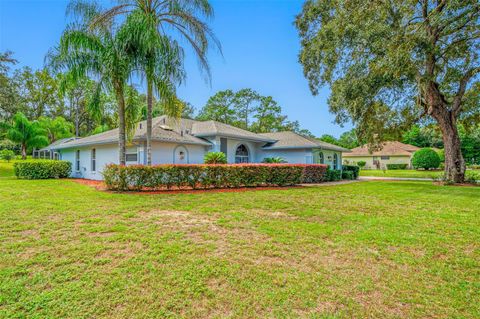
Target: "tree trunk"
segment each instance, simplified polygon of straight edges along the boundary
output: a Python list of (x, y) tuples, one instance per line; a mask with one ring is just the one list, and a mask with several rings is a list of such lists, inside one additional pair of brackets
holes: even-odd
[(147, 165), (151, 165), (152, 163), (151, 149), (152, 129), (152, 124), (153, 102), (153, 85), (151, 79), (147, 79), (147, 126), (146, 143), (146, 147)]
[(448, 103), (440, 92), (438, 84), (432, 82), (427, 86), (426, 93), (426, 100), (428, 107), (428, 114), (432, 116), (437, 122), (442, 132), (442, 136), (444, 144), (445, 160), (445, 177), (446, 179), (455, 183), (463, 183), (465, 178), (465, 162), (461, 150), (461, 144), (457, 128), (457, 120), (455, 114), (448, 108)]
[[(79, 112), (78, 99), (75, 104), (75, 137), (79, 137)], [(72, 100), (73, 102), (73, 99)]]
[(461, 150), (461, 144), (455, 118), (454, 120), (448, 111), (446, 115), (440, 119), (437, 119), (440, 128), (442, 132), (444, 145), (445, 159), (445, 178), (456, 183), (463, 183), (465, 176), (465, 162)]
[(27, 144), (23, 143), (21, 145), (21, 150), (22, 160), (26, 160), (27, 155), (26, 152), (26, 145)]
[(119, 139), (118, 143), (119, 151), (119, 165), (126, 165), (126, 141), (125, 124), (126, 126), (125, 119), (125, 101), (124, 97), (123, 88), (121, 85), (116, 85), (116, 94), (118, 106), (119, 126)]

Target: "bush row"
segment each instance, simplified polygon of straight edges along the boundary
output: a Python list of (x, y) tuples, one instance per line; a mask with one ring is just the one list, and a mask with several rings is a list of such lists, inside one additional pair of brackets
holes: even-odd
[(147, 166), (141, 165), (123, 166), (112, 164), (106, 167), (103, 172), (104, 182), (109, 189), (122, 191), (131, 190), (173, 188), (216, 188), (239, 187), (278, 186), (286, 186), (298, 184), (303, 182), (314, 183), (326, 181), (327, 165), (277, 164), (246, 164), (224, 165), (165, 165)]
[(14, 172), (17, 178), (32, 179), (41, 179), (64, 178), (69, 177), (71, 172), (71, 163), (67, 161), (51, 160), (32, 160), (30, 161), (23, 161), (14, 163)]
[(390, 170), (402, 170), (407, 169), (408, 165), (409, 164), (386, 164), (387, 169)]

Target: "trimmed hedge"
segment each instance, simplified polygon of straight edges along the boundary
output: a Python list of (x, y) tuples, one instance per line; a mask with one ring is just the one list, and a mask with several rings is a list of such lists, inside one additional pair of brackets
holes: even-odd
[(103, 172), (104, 181), (108, 189), (124, 191), (131, 190), (155, 189), (188, 188), (194, 189), (201, 188), (255, 187), (262, 186), (287, 186), (303, 183), (307, 175), (308, 182), (312, 183), (325, 181), (326, 165), (279, 164), (260, 164), (208, 165), (189, 164), (185, 165), (165, 165), (147, 166), (141, 165), (123, 166), (113, 164), (106, 166)]
[(307, 165), (303, 165), (304, 169), (303, 174), (302, 183), (321, 183), (326, 181), (327, 179), (327, 173), (328, 165), (320, 164), (309, 164)]
[(386, 164), (387, 169), (390, 170), (402, 170), (407, 169), (408, 165), (409, 164)]
[(14, 172), (17, 178), (30, 179), (43, 179), (64, 178), (69, 177), (71, 172), (71, 163), (67, 161), (51, 160), (32, 160), (30, 161), (23, 161), (14, 163)]
[(328, 181), (338, 181), (342, 179), (342, 171), (338, 170), (334, 170), (328, 169), (326, 173), (326, 177), (325, 180)]
[[(360, 167), (355, 165), (343, 165), (343, 169), (342, 178), (345, 179), (357, 179), (359, 175)], [(343, 173), (346, 173), (345, 175), (345, 177), (344, 178)], [(347, 174), (346, 172), (348, 172)], [(350, 173), (351, 171), (351, 175)]]

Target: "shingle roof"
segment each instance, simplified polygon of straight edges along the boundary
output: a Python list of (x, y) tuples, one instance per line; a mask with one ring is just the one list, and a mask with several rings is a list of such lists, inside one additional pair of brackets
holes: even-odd
[(285, 132), (264, 133), (258, 134), (266, 137), (277, 140), (277, 142), (264, 146), (263, 149), (282, 149), (315, 148), (338, 151), (343, 152), (350, 152), (350, 150), (339, 146), (328, 143), (312, 138), (306, 137), (290, 131), (283, 131)]
[(415, 151), (419, 149), (418, 147), (412, 145), (406, 144), (396, 141), (388, 141), (383, 143), (382, 144), (382, 149), (371, 152), (370, 151), (367, 144), (353, 149), (352, 148), (352, 152), (345, 156), (347, 157), (354, 156), (411, 156)]
[[(212, 144), (201, 137), (220, 136), (236, 138), (265, 143), (264, 149), (313, 148), (319, 148), (344, 152), (349, 152), (350, 150), (334, 145), (314, 139), (302, 136), (293, 132), (282, 132), (258, 134), (216, 121), (199, 121), (187, 119), (173, 119), (166, 116), (161, 116), (153, 119), (152, 124), (152, 140), (157, 141), (188, 144), (210, 145)], [(79, 139), (56, 145), (55, 149), (62, 149), (89, 145), (108, 144), (118, 143), (118, 128), (112, 130)], [(146, 121), (138, 122), (133, 141), (144, 141), (146, 138)]]
[(65, 143), (78, 139), (77, 137), (70, 137), (66, 138), (60, 139), (41, 149), (38, 151), (45, 151), (53, 149), (56, 149), (56, 146), (58, 146), (64, 143)]
[(192, 133), (196, 136), (203, 136), (203, 137), (216, 135), (228, 137), (234, 137), (256, 141), (265, 142), (275, 142), (275, 139), (248, 131), (226, 124), (220, 122), (214, 121), (195, 121), (192, 127)]
[[(188, 144), (211, 145), (211, 143), (187, 133), (185, 130), (191, 120), (186, 120), (174, 121), (164, 116), (153, 118), (152, 125), (152, 140), (157, 141)], [(89, 145), (93, 145), (114, 143), (118, 143), (118, 128), (83, 138), (77, 140), (61, 144), (55, 148), (60, 149)], [(146, 139), (146, 121), (140, 121), (137, 125), (133, 141), (142, 141)]]

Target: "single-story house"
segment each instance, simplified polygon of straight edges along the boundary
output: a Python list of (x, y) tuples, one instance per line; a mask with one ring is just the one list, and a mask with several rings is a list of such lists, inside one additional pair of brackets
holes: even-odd
[(61, 144), (69, 142), (74, 140), (78, 138), (75, 137), (70, 137), (66, 138), (60, 139), (43, 148), (39, 149), (34, 149), (33, 152), (32, 157), (36, 159), (45, 159), (58, 160), (59, 158), (59, 154), (56, 150), (56, 146), (60, 145)]
[[(152, 164), (200, 164), (204, 162), (204, 156), (207, 152), (220, 151), (226, 154), (228, 163), (261, 163), (264, 158), (275, 157), (282, 157), (287, 163), (327, 163), (331, 168), (340, 170), (342, 166), (342, 152), (349, 152), (349, 150), (338, 146), (302, 136), (293, 132), (281, 132), (258, 134), (216, 121), (200, 121), (188, 119), (173, 119), (166, 116), (161, 116), (153, 119), (152, 128)], [(108, 163), (118, 163), (118, 128), (109, 131), (59, 144), (54, 147), (61, 160), (66, 160), (72, 162), (72, 177), (94, 179), (102, 179), (102, 170)], [(137, 124), (136, 130), (131, 142), (127, 147), (126, 164), (146, 164), (146, 120)]]
[(382, 148), (378, 150), (370, 151), (368, 145), (365, 145), (352, 149), (350, 153), (343, 155), (343, 162), (346, 164), (355, 164), (362, 160), (366, 162), (365, 169), (385, 169), (387, 164), (407, 164), (407, 168), (411, 168), (411, 160), (413, 155), (419, 148), (415, 146), (395, 141), (388, 141), (383, 143), (382, 144)]

